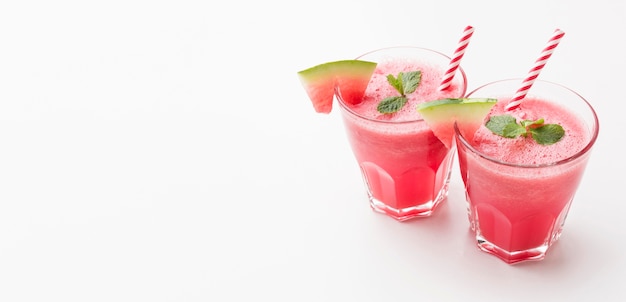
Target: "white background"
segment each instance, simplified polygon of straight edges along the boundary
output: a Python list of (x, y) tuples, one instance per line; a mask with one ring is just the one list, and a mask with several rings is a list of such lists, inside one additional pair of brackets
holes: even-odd
[[(626, 3), (622, 1), (349, 1), (137, 1), (60, 1), (4, 1), (0, 6), (0, 301), (543, 301), (623, 301), (626, 297), (622, 281), (626, 276), (626, 209), (624, 196), (624, 110)], [(600, 136), (561, 237), (544, 261), (511, 266), (477, 249), (469, 231), (458, 169), (453, 175), (449, 198), (433, 217), (401, 223), (371, 211), (337, 111), (327, 115), (315, 114), (295, 72), (325, 61), (353, 58), (375, 48), (400, 45), (424, 46), (452, 54), (466, 24), (476, 28), (462, 64), (468, 76), (470, 89), (497, 79), (525, 76), (556, 27), (567, 33), (539, 78), (563, 83), (579, 92), (595, 106), (601, 123)]]

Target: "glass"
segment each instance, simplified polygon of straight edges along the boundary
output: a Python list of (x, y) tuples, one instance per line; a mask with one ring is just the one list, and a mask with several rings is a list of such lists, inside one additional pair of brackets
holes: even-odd
[[(395, 121), (385, 118), (374, 118), (358, 113), (353, 105), (349, 105), (341, 98), (341, 91), (337, 90), (336, 93), (348, 139), (361, 171), (371, 208), (377, 212), (383, 213), (400, 221), (405, 221), (412, 218), (430, 216), (438, 205), (447, 197), (450, 172), (454, 156), (454, 147), (446, 148), (435, 136), (413, 107), (407, 109), (415, 111), (415, 115), (411, 120)], [(461, 97), (465, 94), (467, 81), (464, 71), (459, 67), (449, 90), (438, 91), (439, 81), (451, 59), (447, 56), (429, 49), (414, 47), (391, 47), (367, 53), (356, 59), (377, 62), (379, 67), (382, 63), (391, 61), (397, 63), (412, 62), (425, 67), (420, 85), (421, 93), (428, 94), (434, 99), (450, 97)], [(425, 71), (431, 72), (437, 76), (428, 75)]]
[[(481, 250), (494, 255), (510, 264), (528, 260), (543, 260), (550, 246), (559, 239), (569, 210), (584, 173), (591, 151), (599, 132), (598, 118), (593, 108), (583, 97), (566, 87), (555, 83), (537, 80), (529, 91), (519, 109), (524, 112), (534, 105), (526, 105), (530, 99), (540, 99), (557, 105), (561, 114), (571, 114), (582, 121), (582, 127), (568, 135), (580, 134), (584, 139), (579, 150), (569, 157), (544, 163), (530, 164), (523, 164), (501, 161), (478, 150), (475, 142), (468, 142), (455, 126), (456, 141), (460, 170), (465, 189), (470, 227), (475, 234), (478, 246)], [(501, 100), (510, 99), (522, 83), (522, 79), (511, 79), (489, 83), (469, 93), (467, 97), (492, 97)], [(546, 123), (550, 123), (550, 116), (545, 116)], [(513, 151), (499, 150), (500, 154)]]

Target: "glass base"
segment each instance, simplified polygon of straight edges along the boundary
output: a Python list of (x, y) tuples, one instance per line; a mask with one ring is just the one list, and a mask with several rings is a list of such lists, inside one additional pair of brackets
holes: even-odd
[(508, 251), (497, 246), (485, 239), (478, 231), (476, 235), (477, 245), (479, 249), (495, 256), (509, 264), (513, 264), (525, 261), (536, 261), (544, 259), (549, 248), (549, 247), (559, 239), (561, 232), (560, 230), (550, 238), (549, 242), (537, 247), (525, 250), (517, 251)]
[(503, 213), (499, 211), (494, 207), (482, 205), (472, 208), (468, 196), (468, 215), (471, 229), (474, 234), (479, 249), (496, 257), (509, 264), (513, 264), (525, 261), (535, 261), (544, 259), (549, 248), (560, 238), (571, 202), (565, 207), (557, 217), (549, 213), (543, 213), (527, 216), (522, 219), (516, 219), (512, 221)]
[(406, 221), (414, 218), (431, 216), (434, 212), (438, 205), (446, 199), (448, 194), (448, 182), (446, 182), (435, 199), (416, 206), (399, 209), (394, 208), (375, 198), (372, 195), (369, 191), (367, 193), (371, 208), (376, 212), (384, 214), (393, 218), (399, 221)]
[(548, 245), (544, 245), (539, 247), (522, 251), (518, 251), (510, 252), (500, 248), (478, 235), (476, 237), (478, 248), (483, 251), (493, 255), (497, 257), (503, 261), (509, 264), (513, 264), (525, 261), (541, 260), (545, 258), (546, 253), (548, 249)]

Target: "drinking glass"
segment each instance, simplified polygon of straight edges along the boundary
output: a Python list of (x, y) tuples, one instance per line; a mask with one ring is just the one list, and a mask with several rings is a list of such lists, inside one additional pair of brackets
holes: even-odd
[[(580, 184), (594, 144), (599, 132), (599, 123), (594, 109), (581, 95), (562, 85), (552, 82), (536, 80), (525, 99), (539, 99), (555, 105), (552, 116), (563, 115), (567, 119), (579, 119), (582, 127), (569, 133), (566, 128), (565, 135), (578, 135), (584, 140), (580, 149), (571, 155), (561, 159), (537, 164), (507, 162), (486, 154), (478, 146), (480, 138), (469, 142), (455, 126), (457, 151), (461, 175), (465, 188), (470, 228), (474, 232), (477, 244), (481, 250), (494, 255), (511, 264), (523, 261), (544, 259), (549, 249), (560, 237), (570, 207)], [(467, 96), (479, 98), (485, 97), (496, 98), (500, 101), (511, 98), (523, 79), (510, 79), (489, 83), (470, 92)], [(519, 110), (524, 111), (527, 101), (522, 101)], [(550, 116), (545, 116), (547, 124), (550, 120)], [(523, 143), (535, 143), (529, 138), (525, 138), (531, 141)], [(498, 153), (510, 152), (503, 149)], [(527, 105), (528, 109), (535, 105)]]
[[(366, 116), (342, 99), (340, 88), (336, 94), (348, 139), (361, 172), (371, 208), (376, 211), (402, 221), (417, 217), (424, 217), (432, 215), (437, 206), (447, 197), (450, 172), (454, 156), (454, 146), (447, 148), (433, 133), (423, 119), (419, 117), (416, 108), (410, 107), (415, 113), (414, 119), (397, 121), (392, 118)], [(450, 97), (458, 98), (465, 94), (467, 81), (463, 68), (458, 69), (449, 90), (438, 91), (440, 76), (429, 78), (428, 72), (434, 70), (443, 74), (450, 61), (448, 56), (433, 50), (417, 47), (391, 47), (373, 51), (358, 57), (357, 59), (375, 62), (379, 65), (391, 61), (398, 65), (404, 62), (415, 62), (424, 68), (419, 89), (431, 99), (419, 100), (424, 101)]]

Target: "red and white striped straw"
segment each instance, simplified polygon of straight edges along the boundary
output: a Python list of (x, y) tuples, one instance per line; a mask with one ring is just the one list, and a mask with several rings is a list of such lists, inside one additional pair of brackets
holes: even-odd
[(450, 62), (447, 70), (439, 87), (439, 90), (442, 91), (446, 89), (450, 86), (451, 82), (454, 77), (456, 71), (460, 65), (460, 61), (465, 53), (465, 49), (467, 48), (470, 39), (475, 29), (471, 26), (467, 26), (464, 31), (462, 37), (458, 43), (457, 49), (455, 51), (453, 57)]
[(522, 101), (525, 97), (542, 70), (561, 40), (565, 33), (559, 29), (556, 29), (553, 35), (549, 40), (546, 47), (542, 50), (540, 57), (535, 61), (535, 65), (529, 72), (526, 78), (523, 80), (522, 85), (517, 91), (515, 95), (511, 100), (505, 107), (506, 110), (510, 110), (514, 109), (520, 105)]

